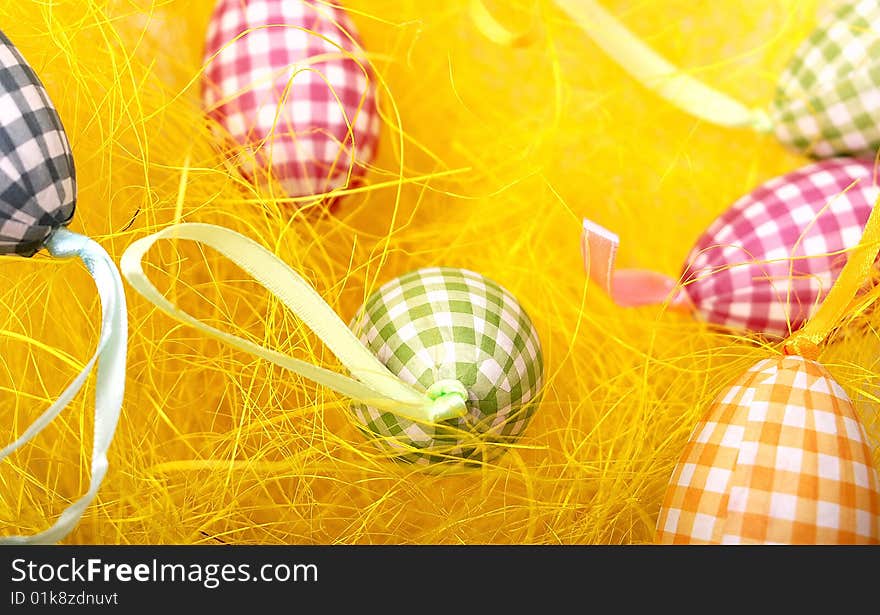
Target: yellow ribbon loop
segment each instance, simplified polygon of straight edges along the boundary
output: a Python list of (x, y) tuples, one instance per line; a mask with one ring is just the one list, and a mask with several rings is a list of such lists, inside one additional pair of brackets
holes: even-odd
[(540, 37), (542, 30), (540, 20), (533, 20), (527, 29), (520, 31), (511, 30), (496, 19), (483, 0), (470, 0), (470, 16), (476, 27), (485, 37), (498, 45), (512, 47), (527, 47), (535, 43)]
[(768, 114), (762, 109), (750, 108), (731, 97), (710, 87), (687, 74), (641, 40), (595, 0), (555, 0), (555, 4), (598, 46), (624, 70), (641, 83), (681, 110), (693, 116), (717, 125), (736, 128), (748, 127), (760, 132), (770, 132), (773, 127)]
[[(595, 0), (554, 0), (555, 4), (600, 48), (623, 69), (645, 86), (679, 109), (693, 116), (716, 125), (737, 128), (747, 127), (760, 132), (770, 132), (773, 128), (769, 115), (763, 109), (752, 108), (688, 75), (641, 40)], [(542, 18), (533, 20), (529, 28), (518, 32), (512, 30), (497, 20), (483, 0), (471, 0), (469, 7), (470, 16), (477, 29), (488, 39), (499, 45), (511, 47), (526, 47), (535, 43), (543, 33)]]
[[(461, 384), (458, 390), (444, 381), (441, 387), (426, 391), (408, 384), (395, 375), (362, 343), (309, 283), (289, 266), (258, 243), (230, 229), (206, 223), (179, 223), (137, 240), (126, 249), (119, 262), (122, 275), (139, 294), (170, 316), (232, 346), (280, 366), (354, 400), (421, 422), (434, 422), (462, 416), (466, 413), (467, 390)], [(214, 249), (234, 263), (274, 295), (294, 314), (315, 333), (348, 370), (349, 376), (295, 358), (208, 325), (179, 308), (162, 294), (148, 279), (142, 266), (146, 253), (158, 241), (163, 239), (192, 241)]]
[[(859, 243), (851, 252), (838, 278), (815, 314), (802, 328), (790, 336), (784, 346), (786, 354), (795, 354), (815, 360), (826, 337), (849, 315), (867, 308), (864, 298), (857, 297), (859, 291), (863, 289), (867, 280), (872, 278), (872, 270), (880, 250), (880, 199), (878, 198), (869, 217)], [(867, 297), (874, 301), (880, 294), (873, 291)]]

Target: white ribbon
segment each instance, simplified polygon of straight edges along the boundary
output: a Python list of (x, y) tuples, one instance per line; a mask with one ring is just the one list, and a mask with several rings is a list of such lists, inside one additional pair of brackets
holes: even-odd
[(83, 369), (52, 405), (24, 431), (20, 437), (0, 451), (0, 461), (39, 434), (53, 419), (65, 409), (84, 384), (97, 362), (94, 433), (90, 484), (87, 492), (64, 510), (55, 523), (46, 530), (30, 536), (11, 536), (0, 538), (0, 544), (53, 544), (67, 536), (78, 523), (84, 511), (95, 498), (108, 469), (107, 452), (114, 436), (124, 394), (127, 342), (127, 316), (123, 283), (114, 262), (101, 246), (87, 237), (60, 228), (54, 232), (45, 245), (54, 258), (77, 257), (82, 260), (95, 282), (100, 298), (102, 313), (102, 322), (99, 341), (95, 352)]

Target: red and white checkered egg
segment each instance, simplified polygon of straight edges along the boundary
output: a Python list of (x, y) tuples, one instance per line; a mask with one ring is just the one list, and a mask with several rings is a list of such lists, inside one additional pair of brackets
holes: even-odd
[(848, 158), (838, 158), (818, 162), (768, 181), (738, 201), (710, 225), (691, 251), (682, 277), (686, 292), (698, 313), (708, 322), (727, 327), (783, 336), (800, 327), (816, 309), (836, 279), (846, 261), (846, 250), (856, 247), (878, 194), (873, 161)]
[(374, 157), (379, 131), (379, 119), (376, 107), (375, 81), (362, 52), (360, 38), (348, 15), (338, 6), (310, 0), (218, 0), (209, 24), (204, 59), (203, 101), (208, 114), (215, 122), (243, 174), (262, 185), (271, 180), (281, 186), (290, 197), (317, 195), (349, 185), (362, 175)]

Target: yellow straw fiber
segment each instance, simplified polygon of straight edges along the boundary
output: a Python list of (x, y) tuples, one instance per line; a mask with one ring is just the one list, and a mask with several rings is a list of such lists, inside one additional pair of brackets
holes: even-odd
[[(612, 64), (550, 1), (485, 2), (500, 22), (516, 32), (543, 24), (530, 46), (500, 46), (476, 29), (467, 0), (348, 0), (379, 80), (383, 123), (379, 153), (361, 191), (346, 195), (332, 216), (311, 205), (301, 210), (240, 178), (217, 147), (198, 100), (201, 52), (212, 0), (21, 0), (0, 4), (0, 25), (41, 76), (68, 130), (77, 166), (80, 203), (71, 229), (94, 237), (117, 260), (132, 241), (178, 220), (223, 224), (259, 241), (305, 275), (346, 322), (377, 285), (420, 266), (445, 265), (476, 270), (510, 289), (533, 318), (545, 348), (546, 386), (543, 402), (518, 447), (482, 470), (440, 476), (390, 462), (355, 429), (345, 399), (204, 336), (158, 313), (128, 287), (130, 341), (126, 398), (102, 490), (66, 543), (156, 544), (169, 543), (527, 543), (634, 544), (651, 542), (665, 486), (691, 429), (719, 389), (769, 351), (760, 341), (712, 330), (693, 318), (656, 308), (618, 309), (586, 279), (579, 251), (582, 216), (620, 233), (620, 266), (650, 268), (676, 277), (692, 243), (711, 220), (760, 182), (807, 163), (768, 136), (704, 124), (667, 105)], [(80, 265), (40, 256), (0, 259), (0, 438), (9, 442), (56, 397), (91, 354), (96, 341), (100, 309), (92, 282)], [(800, 0), (710, 2), (605, 0), (604, 5), (664, 55), (709, 84), (752, 106), (767, 105), (785, 61), (832, 3)], [(191, 244), (167, 242), (150, 253), (151, 277), (183, 308), (216, 326), (330, 368), (340, 368), (318, 340), (232, 264)], [(0, 534), (34, 533), (48, 526), (87, 486), (92, 425), (93, 381), (43, 434), (0, 464)], [(877, 316), (860, 315), (836, 336), (822, 358), (857, 404), (874, 445), (879, 441)]]

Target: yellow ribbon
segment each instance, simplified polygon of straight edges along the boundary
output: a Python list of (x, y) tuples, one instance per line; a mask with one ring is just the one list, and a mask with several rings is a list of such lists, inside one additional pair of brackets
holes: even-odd
[(499, 45), (513, 47), (528, 47), (538, 40), (541, 30), (539, 21), (533, 21), (528, 29), (521, 31), (514, 31), (508, 28), (496, 19), (483, 0), (470, 0), (470, 16), (476, 27), (486, 38)]
[(817, 359), (823, 341), (841, 321), (849, 315), (862, 311), (867, 307), (867, 302), (871, 302), (880, 296), (878, 289), (874, 289), (865, 297), (856, 297), (870, 277), (880, 249), (880, 199), (878, 199), (872, 210), (859, 243), (851, 252), (846, 263), (833, 286), (815, 314), (803, 327), (789, 337), (783, 347), (786, 354), (798, 355), (813, 360)]
[[(178, 223), (133, 242), (122, 255), (120, 265), (121, 274), (137, 292), (168, 315), (234, 347), (271, 362), (333, 390), (349, 398), (416, 421), (431, 423), (461, 416), (466, 413), (467, 390), (459, 381), (439, 380), (426, 390), (410, 385), (391, 372), (354, 334), (308, 282), (288, 265), (258, 243), (230, 229), (206, 223)], [(287, 355), (208, 325), (182, 310), (163, 295), (148, 279), (143, 269), (143, 261), (148, 250), (161, 239), (189, 240), (212, 248), (233, 262), (274, 295), (307, 326), (315, 333), (348, 370), (350, 375), (344, 375)]]
[(563, 11), (601, 48), (625, 70), (644, 85), (678, 108), (696, 117), (717, 125), (731, 127), (749, 127), (760, 132), (770, 131), (772, 127), (769, 117), (764, 110), (749, 108), (738, 101), (725, 94), (713, 89), (682, 71), (646, 44), (594, 0), (555, 0), (556, 5)]
[[(679, 109), (693, 116), (716, 125), (735, 128), (747, 127), (762, 133), (772, 131), (773, 125), (767, 112), (762, 109), (749, 107), (728, 95), (712, 88), (684, 72), (645, 43), (595, 0), (554, 0), (555, 4), (599, 47), (623, 69), (639, 82)], [(531, 45), (536, 40), (541, 29), (539, 20), (524, 32), (514, 32), (499, 23), (481, 0), (471, 0), (470, 15), (478, 30), (487, 38), (500, 45), (519, 47)]]

